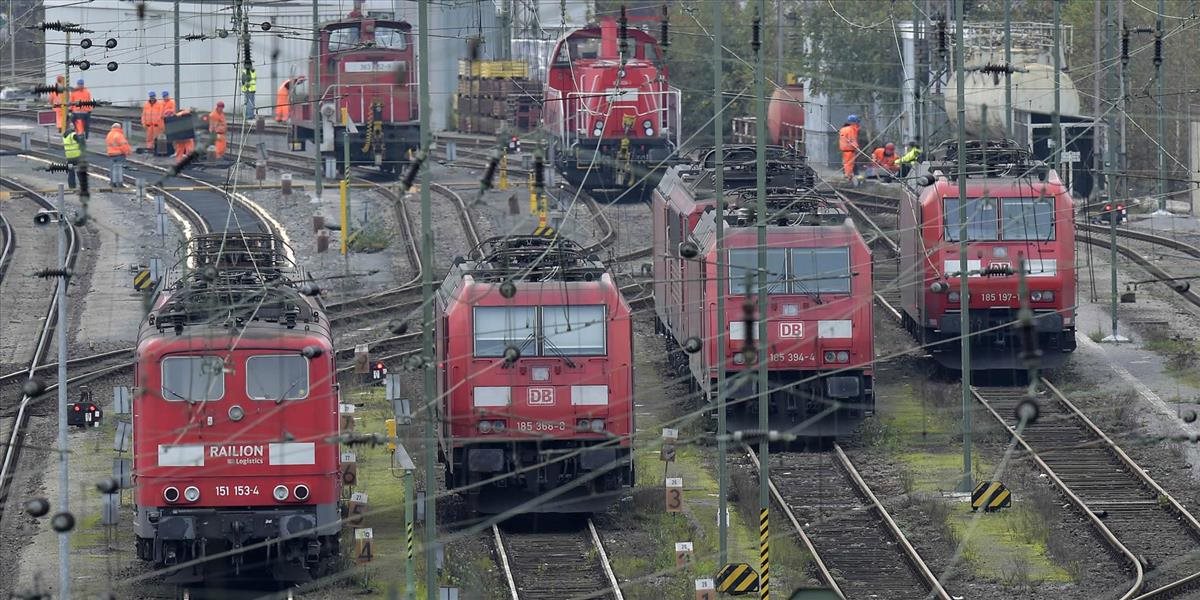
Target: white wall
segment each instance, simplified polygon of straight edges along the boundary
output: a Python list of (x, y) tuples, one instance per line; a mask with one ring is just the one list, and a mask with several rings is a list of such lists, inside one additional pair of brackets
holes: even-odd
[[(149, 1), (144, 19), (138, 20), (134, 2), (118, 0), (96, 0), (82, 5), (74, 0), (46, 0), (46, 21), (75, 22), (97, 33), (87, 35), (95, 44), (88, 51), (78, 47), (79, 34), (73, 34), (69, 57), (74, 60), (85, 58), (94, 64), (86, 73), (73, 66), (70, 71), (70, 84), (82, 76), (96, 98), (120, 105), (140, 105), (151, 91), (169, 90), (185, 105), (208, 111), (219, 99), (224, 101), (228, 110), (241, 106), (237, 41), (233, 31), (231, 2), (180, 2), (180, 34), (215, 35), (219, 28), (231, 31), (230, 37), (195, 41), (180, 40), (181, 90), (174, 90), (174, 36), (173, 1)], [(257, 105), (272, 105), (276, 88), (286, 77), (306, 72), (312, 45), (312, 3), (298, 0), (250, 7), (252, 52), (258, 75)], [(430, 3), (430, 37), (431, 118), (435, 129), (444, 129), (457, 83), (457, 59), (465, 55), (464, 38), (483, 28), (489, 57), (496, 47), (497, 30), (494, 0), (443, 0)], [(46, 70), (48, 83), (64, 70), (65, 35), (59, 32), (47, 32)], [(391, 11), (416, 26), (417, 6), (413, 0), (365, 0), (365, 11)], [(353, 6), (353, 0), (318, 0), (321, 23), (343, 18)], [(102, 42), (109, 37), (118, 39), (118, 48), (106, 51)], [(112, 59), (121, 64), (116, 72), (106, 71), (103, 64)], [(270, 20), (273, 29), (265, 33), (257, 24)]]

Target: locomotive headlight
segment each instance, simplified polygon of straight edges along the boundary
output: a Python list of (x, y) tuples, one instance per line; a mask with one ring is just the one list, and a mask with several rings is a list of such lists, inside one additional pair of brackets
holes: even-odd
[(653, 136), (654, 132), (655, 131), (651, 128), (647, 128), (644, 130), (644, 134), (648, 137)]
[(590, 426), (591, 431), (595, 433), (602, 433), (605, 429), (605, 421), (602, 419), (595, 419), (591, 421)]
[(1055, 296), (1053, 291), (1046, 290), (1048, 291), (1035, 291), (1031, 292), (1030, 297), (1031, 301), (1036, 302), (1050, 302), (1054, 301)]
[(952, 291), (947, 295), (949, 303), (958, 303), (961, 298), (960, 291)]
[(506, 427), (505, 421), (501, 420), (498, 420), (491, 423), (494, 431), (498, 433), (503, 432)]
[(163, 490), (163, 496), (166, 501), (170, 503), (178, 502), (180, 495), (179, 490), (173, 486), (169, 486)]
[(836, 353), (832, 351), (825, 351), (824, 354), (824, 361), (830, 363), (835, 362), (836, 358)]
[(849, 353), (846, 351), (838, 351), (836, 357), (838, 362), (844, 363), (848, 362), (849, 358)]
[(480, 433), (487, 434), (491, 432), (493, 425), (491, 421), (485, 421), (487, 420), (479, 422), (478, 426)]
[(200, 490), (195, 486), (188, 486), (184, 491), (184, 498), (189, 502), (195, 502), (199, 499), (200, 495)]
[(930, 291), (937, 294), (945, 293), (950, 289), (947, 283), (943, 281), (934, 281), (930, 286)]
[(296, 500), (301, 501), (305, 501), (309, 498), (310, 492), (309, 488), (303, 484), (299, 484), (294, 487), (294, 496)]
[(642, 122), (642, 124), (644, 129), (651, 129), (652, 127), (652, 122), (648, 119)]
[(742, 352), (736, 352), (733, 356), (733, 360), (734, 364), (740, 365), (745, 364), (746, 360), (745, 354)]
[(289, 496), (289, 490), (286, 486), (281, 484), (276, 486), (273, 490), (273, 496), (277, 501), (282, 502), (287, 500)]

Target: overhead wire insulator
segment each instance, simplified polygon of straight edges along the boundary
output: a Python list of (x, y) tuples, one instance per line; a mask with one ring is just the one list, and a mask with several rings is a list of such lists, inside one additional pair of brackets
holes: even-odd
[(208, 39), (208, 36), (204, 34), (189, 34), (182, 37), (186, 41), (197, 41), (204, 40)]
[(34, 272), (34, 276), (42, 279), (57, 278), (67, 278), (71, 277), (73, 273), (70, 269), (56, 268), (45, 268)]
[(944, 17), (939, 17), (936, 23), (936, 31), (937, 45), (939, 56), (944, 58), (947, 52), (948, 45), (947, 28), (947, 24)]
[(669, 14), (667, 5), (663, 3), (662, 10), (662, 17), (660, 23), (660, 45), (665, 52), (669, 45)]
[(541, 156), (535, 156), (534, 165), (535, 189), (539, 191), (544, 190), (545, 185), (544, 178), (544, 162)]
[(620, 54), (622, 58), (626, 57), (628, 54), (628, 20), (626, 14), (626, 8), (623, 3), (620, 8), (620, 14), (618, 22), (618, 31)]
[(33, 90), (35, 94), (66, 93), (68, 89), (55, 85), (49, 85), (41, 84), (34, 87)]
[(751, 46), (753, 51), (757, 53), (761, 46), (761, 16), (756, 12), (755, 18), (753, 19), (752, 26), (752, 35)]
[(1123, 28), (1121, 40), (1121, 54), (1120, 58), (1122, 65), (1128, 65), (1130, 54), (1129, 56), (1130, 33), (1129, 28)]
[(57, 173), (65, 173), (72, 167), (65, 163), (51, 163), (44, 168), (46, 172)]
[(1157, 31), (1155, 34), (1154, 45), (1154, 52), (1153, 63), (1156, 67), (1161, 66), (1163, 59), (1163, 39), (1161, 31)]

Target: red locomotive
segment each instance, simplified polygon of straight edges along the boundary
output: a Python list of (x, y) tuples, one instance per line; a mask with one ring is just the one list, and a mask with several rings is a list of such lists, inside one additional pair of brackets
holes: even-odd
[(439, 378), (438, 389), (442, 404), (441, 448), (446, 462), (446, 487), (466, 490), (472, 510), (491, 514), (520, 506), (523, 512), (589, 512), (609, 506), (634, 481), (631, 445), (634, 430), (632, 328), (629, 307), (605, 266), (569, 239), (522, 236), (488, 239), (467, 259), (457, 259), (437, 294)]
[(305, 581), (334, 567), (339, 555), (340, 503), (338, 398), (330, 326), (321, 306), (289, 281), (279, 240), (267, 234), (223, 234), (196, 235), (189, 243), (189, 257), (195, 268), (160, 299), (140, 327), (135, 370), (136, 389), (133, 418), (136, 552), (139, 558), (169, 570), (168, 578), (177, 583), (201, 581), (211, 572), (240, 574), (244, 569), (266, 567), (278, 581)]
[(1030, 304), (1034, 314), (1042, 367), (1059, 367), (1076, 347), (1074, 312), (1076, 289), (1074, 262), (1075, 243), (1073, 199), (1055, 171), (1040, 163), (1031, 161), (1028, 151), (1005, 142), (984, 144), (972, 142), (964, 159), (956, 162), (953, 147), (942, 153), (947, 160), (927, 166), (919, 198), (910, 195), (900, 203), (902, 313), (905, 325), (942, 365), (951, 369), (961, 369), (960, 343), (959, 236), (959, 184), (943, 175), (963, 167), (967, 173), (968, 281), (972, 371), (1024, 369), (1018, 333), (1013, 327), (1019, 307), (1017, 265), (1025, 261)]
[[(324, 125), (322, 150), (342, 162), (347, 129), (342, 116), (353, 122), (357, 131), (349, 134), (351, 164), (376, 166), (386, 173), (396, 173), (407, 160), (408, 150), (419, 148), (420, 142), (416, 65), (410, 24), (406, 21), (365, 17), (357, 5), (344, 20), (322, 25), (319, 35), (319, 56), (310, 62), (307, 81), (296, 84), (294, 105), (290, 115), (296, 140), (314, 140), (314, 128)], [(321, 115), (320, 123), (314, 123), (310, 100), (313, 93), (317, 94)], [(319, 70), (321, 89), (313, 90), (314, 78)]]
[(576, 30), (568, 34), (557, 43), (547, 75), (544, 97), (544, 126), (552, 142), (556, 164), (571, 182), (591, 191), (611, 191), (621, 194), (632, 188), (651, 189), (678, 148), (680, 93), (678, 88), (671, 87), (661, 46), (650, 34), (628, 27), (623, 7), (620, 19), (602, 17), (599, 25)]
[[(752, 347), (769, 355), (770, 427), (808, 438), (845, 436), (874, 406), (872, 375), (873, 345), (871, 257), (866, 243), (841, 205), (812, 191), (815, 175), (800, 156), (781, 148), (770, 148), (767, 247), (769, 309), (767, 315), (769, 336), (765, 344), (755, 341)], [(699, 164), (674, 166), (664, 176), (652, 196), (654, 236), (655, 305), (659, 328), (676, 342), (670, 359), (676, 370), (689, 374), (695, 388), (710, 402), (716, 402), (717, 366), (723, 363), (729, 378), (730, 429), (757, 428), (756, 364), (750, 352), (744, 303), (755, 297), (755, 284), (745, 279), (757, 271), (757, 243), (754, 151), (750, 148), (731, 148), (725, 156), (726, 213), (716, 215), (711, 151)], [(727, 274), (717, 272), (716, 219), (724, 218)], [(716, 314), (716, 294), (726, 294), (726, 315)], [(717, 335), (727, 336), (726, 356), (717, 356)], [(682, 348), (699, 343), (689, 354)]]

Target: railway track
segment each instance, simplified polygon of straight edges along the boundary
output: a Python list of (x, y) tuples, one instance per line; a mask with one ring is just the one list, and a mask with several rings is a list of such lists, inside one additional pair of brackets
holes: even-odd
[[(1043, 390), (1038, 400), (1039, 417), (1031, 423), (1018, 423), (1017, 406), (1029, 397), (1025, 388), (997, 387), (972, 388), (973, 396), (1011, 435), (1068, 500), (1088, 521), (1133, 576), (1130, 586), (1118, 598), (1144, 600), (1174, 597), (1200, 586), (1200, 522), (1141, 468), (1117, 444), (1074, 405), (1045, 377), (1040, 380)], [(1200, 298), (1186, 286), (1175, 284), (1170, 274), (1131, 247), (1118, 243), (1117, 251), (1168, 284), (1186, 300), (1200, 307)], [(1199, 258), (1200, 248), (1172, 239), (1127, 229), (1118, 229), (1118, 236), (1169, 248)], [(1077, 229), (1099, 234), (1109, 232), (1109, 228), (1076, 221)], [(1083, 238), (1079, 240), (1109, 249), (1107, 236)]]
[[(831, 453), (772, 453), (771, 458), (771, 473), (787, 473), (786, 477), (773, 477), (769, 484), (772, 500), (782, 511), (801, 542), (812, 555), (815, 574), (821, 582), (834, 590), (840, 598), (931, 598), (950, 600), (950, 596), (866, 483), (843, 450), (835, 444)], [(745, 445), (744, 449), (757, 469), (760, 461), (751, 448)]]
[(1119, 598), (1169, 598), (1200, 582), (1200, 522), (1153, 479), (1048, 380), (1042, 378), (1043, 393), (1037, 398), (1040, 414), (1035, 421), (1020, 426), (1017, 420), (1017, 405), (1028, 398), (1023, 388), (974, 388), (974, 397), (997, 420), (1005, 426), (1040, 469), (1044, 471), (1067, 498), (1088, 520), (1134, 575), (1130, 587)]
[(4, 280), (16, 242), (15, 234), (7, 218), (0, 212), (0, 235), (3, 239), (3, 245), (0, 249), (0, 283)]
[[(29, 394), (27, 390), (22, 390), (21, 398), (17, 405), (4, 440), (5, 444), (3, 458), (0, 464), (0, 519), (3, 514), (24, 444), (34, 401), (39, 396)], [(32, 379), (45, 358), (58, 322), (57, 318), (59, 303), (58, 289), (68, 284), (63, 278), (57, 278), (55, 293), (51, 296), (28, 367), (24, 372), (26, 379)], [(79, 237), (75, 226), (66, 220), (66, 253), (68, 269), (73, 269), (78, 255)], [(3, 186), (21, 191), (41, 208), (55, 211), (54, 204), (23, 184), (7, 179), (0, 179)]]
[(586, 531), (543, 533), (525, 533), (503, 532), (497, 524), (492, 527), (493, 540), (496, 556), (509, 591), (509, 600), (544, 600), (591, 599), (623, 600), (622, 594), (594, 524), (588, 518)]

